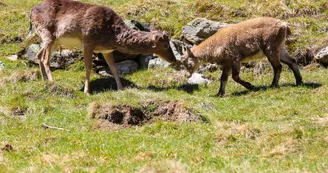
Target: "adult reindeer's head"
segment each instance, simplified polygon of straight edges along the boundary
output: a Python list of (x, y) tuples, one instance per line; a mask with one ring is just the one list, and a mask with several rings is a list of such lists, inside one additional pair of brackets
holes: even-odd
[(177, 61), (175, 55), (174, 55), (170, 45), (169, 34), (166, 32), (153, 31), (152, 34), (152, 39), (151, 37), (153, 52), (158, 55), (162, 58), (169, 62), (174, 64), (178, 62)]

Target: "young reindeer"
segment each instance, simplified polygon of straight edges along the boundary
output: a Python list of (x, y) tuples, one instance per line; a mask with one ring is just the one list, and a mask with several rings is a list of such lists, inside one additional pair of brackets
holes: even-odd
[(255, 88), (252, 84), (243, 80), (239, 77), (241, 65), (241, 63), (261, 58), (265, 55), (268, 59), (272, 66), (274, 71), (274, 76), (271, 87), (278, 87), (279, 78), (282, 70), (282, 66), (280, 62), (287, 64), (294, 74), (296, 81), (296, 85), (302, 84), (302, 78), (296, 61), (287, 52), (285, 46), (286, 37), (290, 34), (290, 30), (286, 23), (274, 18), (264, 17), (249, 20), (221, 29), (215, 34), (197, 46), (190, 49), (186, 47), (181, 59), (181, 60), (186, 69), (189, 71), (190, 75), (199, 67), (200, 63), (209, 62), (216, 63), (222, 65), (223, 72), (222, 72), (220, 88), (217, 96), (224, 96), (225, 92), (225, 88), (229, 74), (232, 70), (232, 78), (238, 83), (239, 83), (249, 90), (254, 90)]
[(47, 0), (35, 6), (34, 6), (31, 12), (31, 24), (30, 31), (34, 30), (37, 35), (42, 39), (43, 46), (37, 55), (40, 61), (40, 68), (43, 78), (53, 81), (53, 77), (51, 73), (49, 64), (51, 53), (60, 46), (64, 46), (70, 48), (82, 48), (84, 55), (84, 59), (86, 71), (86, 77), (84, 91), (86, 93), (90, 93), (90, 74), (92, 66), (92, 56), (93, 52), (103, 54), (115, 78), (118, 89), (122, 89), (122, 84), (118, 75), (112, 52), (115, 50), (126, 53), (137, 54), (147, 54), (154, 53), (171, 63), (177, 63), (176, 59), (170, 47), (168, 33), (156, 31), (148, 32), (137, 31), (128, 27), (120, 17), (111, 9), (106, 7), (82, 3), (77, 1), (67, 0)]

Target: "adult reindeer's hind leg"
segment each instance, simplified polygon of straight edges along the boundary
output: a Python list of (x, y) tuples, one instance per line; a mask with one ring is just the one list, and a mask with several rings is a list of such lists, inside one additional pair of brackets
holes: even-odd
[(37, 54), (37, 58), (39, 61), (39, 65), (43, 80), (47, 80), (48, 78), (46, 74), (45, 69), (43, 64), (42, 59), (44, 55), (43, 56), (44, 52), (44, 48), (41, 48)]
[(107, 54), (103, 54), (106, 61), (109, 66), (111, 71), (113, 74), (114, 75), (117, 86), (118, 91), (119, 90), (123, 89), (123, 85), (122, 84), (118, 74), (117, 69), (113, 55), (113, 53), (105, 53)]
[(53, 42), (47, 44), (45, 44), (43, 52), (43, 58), (41, 58), (41, 60), (43, 65), (44, 66), (40, 68), (44, 68), (44, 70), (46, 74), (49, 81), (53, 81), (53, 77), (51, 73), (50, 65), (50, 61), (51, 55), (53, 51), (55, 48)]
[(41, 38), (43, 42), (43, 46), (39, 52), (38, 52), (37, 56), (39, 60), (40, 64), (40, 68), (42, 75), (43, 79), (46, 80), (53, 81), (53, 77), (51, 73), (50, 66), (50, 61), (51, 55), (53, 51), (55, 48), (55, 43), (54, 45), (55, 40), (53, 37), (53, 36), (50, 31), (46, 30), (44, 30), (39, 34), (38, 34)]

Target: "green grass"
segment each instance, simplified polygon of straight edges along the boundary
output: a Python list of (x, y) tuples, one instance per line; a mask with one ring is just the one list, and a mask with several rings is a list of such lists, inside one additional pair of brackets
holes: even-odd
[[(294, 81), (291, 71), (283, 70), (281, 81), (281, 87), (277, 89), (265, 88), (256, 92), (249, 92), (231, 80), (227, 85), (227, 96), (223, 98), (211, 97), (218, 92), (219, 82), (215, 81), (207, 86), (201, 85), (190, 94), (179, 87), (185, 85), (184, 81), (175, 81), (169, 78), (163, 80), (161, 76), (174, 76), (175, 71), (168, 69), (156, 69), (138, 72), (123, 77), (138, 87), (127, 88), (123, 91), (115, 91), (109, 90), (88, 96), (84, 95), (80, 90), (82, 86), (81, 80), (84, 76), (84, 71), (72, 71), (58, 70), (54, 71), (56, 82), (48, 83), (40, 80), (27, 82), (5, 83), (0, 87), (0, 102), (2, 113), (0, 113), (0, 147), (11, 144), (16, 151), (0, 151), (0, 168), (6, 172), (63, 172), (67, 171), (82, 172), (139, 172), (154, 170), (160, 171), (209, 172), (213, 171), (234, 172), (246, 172), (250, 170), (254, 172), (280, 172), (284, 171), (297, 172), (323, 172), (327, 170), (328, 125), (327, 102), (328, 83), (326, 78), (323, 74), (328, 73), (327, 69), (319, 68), (310, 72), (302, 71), (306, 85), (298, 87), (291, 86)], [(159, 122), (112, 132), (96, 131), (92, 129), (92, 121), (87, 117), (88, 105), (93, 102), (136, 105), (145, 99), (158, 100), (185, 100), (189, 107), (198, 110), (209, 122), (187, 123)], [(242, 77), (258, 86), (269, 86), (273, 74), (269, 73), (255, 76), (251, 73), (245, 73)], [(1, 58), (8, 68), (0, 74), (1, 78), (7, 78), (18, 69), (26, 70), (31, 69), (22, 63), (13, 63)], [(4, 110), (23, 108), (27, 111), (24, 116), (14, 116)], [(64, 128), (71, 131), (46, 130), (41, 127), (43, 123)], [(95, 73), (92, 77), (93, 81), (100, 79)]]
[[(15, 38), (24, 38), (28, 31), (28, 14), (31, 7), (41, 1), (29, 0), (24, 3), (17, 0), (3, 0), (9, 7), (0, 7), (0, 59), (5, 65), (5, 70), (0, 72), (0, 172), (181, 172), (324, 172), (328, 170), (328, 106), (328, 92), (327, 69), (317, 68), (310, 70), (301, 70), (306, 85), (297, 87), (293, 86), (294, 78), (291, 72), (285, 67), (280, 80), (281, 88), (268, 88), (273, 77), (271, 70), (258, 76), (247, 70), (241, 77), (257, 86), (262, 86), (260, 91), (250, 92), (229, 78), (226, 91), (227, 95), (223, 98), (213, 97), (218, 91), (220, 85), (218, 80), (207, 85), (191, 86), (186, 85), (186, 79), (177, 78), (175, 70), (162, 68), (140, 71), (122, 77), (135, 85), (122, 91), (106, 90), (88, 96), (81, 92), (85, 73), (81, 62), (72, 66), (67, 70), (52, 71), (56, 82), (45, 82), (40, 79), (25, 82), (12, 79), (15, 73), (33, 70), (38, 70), (38, 66), (31, 66), (24, 60), (12, 62), (4, 57), (18, 51), (21, 47)], [(295, 42), (289, 46), (289, 50), (302, 50), (316, 43), (319, 47), (326, 42), (327, 35), (323, 30), (327, 25), (325, 18), (326, 10), (319, 9), (324, 1), (291, 0), (287, 1), (272, 1), (263, 4), (262, 1), (236, 1), (218, 0), (214, 1), (180, 0), (151, 1), (147, 0), (124, 0), (116, 1), (94, 0), (84, 0), (88, 2), (107, 5), (113, 8), (124, 18), (137, 19), (154, 23), (156, 27), (168, 30), (175, 38), (181, 35), (181, 27), (196, 17), (205, 17), (226, 22), (235, 22), (262, 15), (283, 18), (290, 23), (294, 33), (299, 34)], [(187, 106), (199, 111), (209, 122), (178, 123), (162, 121), (115, 131), (99, 131), (93, 129), (93, 123), (87, 115), (89, 106), (92, 102), (118, 104), (129, 104), (137, 106), (140, 101), (149, 100), (183, 100), (187, 102)], [(70, 132), (43, 128), (43, 123), (53, 126), (65, 128)], [(95, 82), (104, 80), (93, 72), (91, 88), (96, 87)], [(10, 144), (15, 150), (7, 151), (2, 149), (6, 144)], [(211, 75), (218, 78), (219, 72), (211, 73)], [(23, 111), (25, 115), (18, 115), (14, 112)], [(270, 10), (273, 6), (278, 8)]]

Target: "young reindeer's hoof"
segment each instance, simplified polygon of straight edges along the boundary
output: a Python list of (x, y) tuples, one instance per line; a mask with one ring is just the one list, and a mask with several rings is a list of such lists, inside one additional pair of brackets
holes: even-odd
[(296, 86), (300, 86), (304, 85), (303, 81), (297, 81), (296, 84)]

